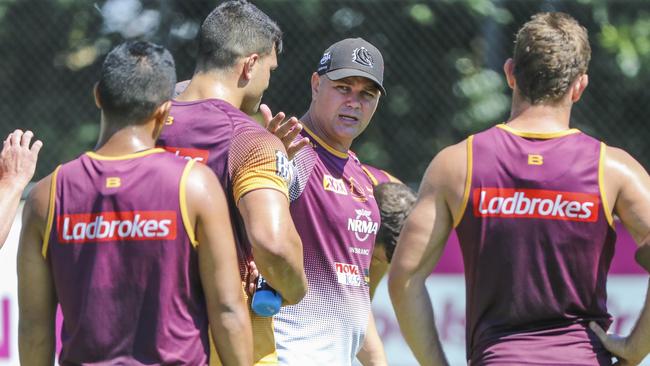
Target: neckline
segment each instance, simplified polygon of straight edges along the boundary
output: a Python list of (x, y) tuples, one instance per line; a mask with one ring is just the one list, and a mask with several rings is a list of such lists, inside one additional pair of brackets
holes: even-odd
[(526, 138), (541, 139), (552, 139), (582, 132), (580, 130), (575, 128), (571, 128), (566, 130), (555, 132), (532, 132), (517, 130), (503, 123), (496, 126), (496, 127), (513, 134), (522, 137)]
[(308, 134), (321, 146), (330, 153), (335, 156), (342, 159), (346, 159), (350, 156), (349, 155), (348, 153), (344, 153), (337, 150), (328, 144), (319, 137), (306, 126), (303, 123), (303, 130)]
[(119, 160), (126, 160), (145, 156), (157, 153), (165, 152), (165, 150), (161, 148), (151, 148), (149, 149), (133, 153), (115, 156), (110, 156), (102, 155), (92, 151), (89, 151), (85, 153), (88, 156), (93, 159), (98, 160), (114, 161)]

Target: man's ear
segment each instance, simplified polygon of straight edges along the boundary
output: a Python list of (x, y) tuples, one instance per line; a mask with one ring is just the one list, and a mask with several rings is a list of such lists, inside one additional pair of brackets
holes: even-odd
[(506, 76), (508, 86), (512, 89), (514, 90), (516, 85), (516, 81), (514, 75), (514, 63), (512, 59), (513, 58), (508, 58), (505, 62), (503, 67), (505, 76)]
[(169, 117), (169, 112), (173, 103), (169, 100), (159, 106), (153, 113), (152, 118), (155, 121), (154, 124), (153, 136), (155, 140), (158, 138), (161, 132)]
[(96, 82), (93, 88), (93, 93), (96, 106), (100, 109), (102, 109), (101, 99), (100, 98), (98, 88), (98, 84), (100, 83)]
[(314, 100), (315, 99), (319, 91), (320, 83), (321, 82), (320, 77), (317, 72), (314, 72), (311, 77), (310, 84), (311, 82), (312, 100)]
[(241, 77), (248, 81), (251, 80), (253, 75), (254, 69), (259, 63), (260, 57), (258, 54), (254, 53), (244, 59), (242, 73)]
[(575, 80), (573, 84), (571, 86), (571, 100), (574, 104), (575, 103), (580, 99), (584, 91), (587, 87), (589, 82), (587, 74), (583, 74)]

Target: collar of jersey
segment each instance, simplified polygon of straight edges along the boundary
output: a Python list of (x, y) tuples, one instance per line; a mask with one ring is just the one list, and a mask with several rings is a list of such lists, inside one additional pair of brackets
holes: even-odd
[(337, 150), (332, 147), (325, 142), (320, 138), (317, 135), (304, 125), (303, 124), (303, 128), (316, 142), (330, 153), (335, 156), (343, 159), (347, 159), (348, 157), (348, 153), (344, 153)]
[(567, 130), (555, 132), (545, 133), (533, 132), (529, 132), (517, 130), (503, 123), (496, 126), (496, 127), (518, 136), (526, 138), (541, 139), (551, 139), (565, 136), (581, 132), (580, 130), (573, 128)]
[(86, 155), (93, 159), (98, 160), (124, 160), (136, 158), (158, 153), (164, 152), (165, 150), (161, 148), (153, 148), (134, 153), (116, 156), (109, 156), (101, 155), (91, 151), (87, 152), (86, 151)]

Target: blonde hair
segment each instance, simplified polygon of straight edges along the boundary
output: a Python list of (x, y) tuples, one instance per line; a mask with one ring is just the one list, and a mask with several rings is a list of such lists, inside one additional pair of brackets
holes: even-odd
[(513, 60), (514, 64), (514, 74), (517, 86), (523, 96), (532, 104), (551, 103), (559, 101), (567, 92), (574, 81), (580, 76), (587, 72), (591, 54), (587, 30), (568, 14), (557, 12), (547, 12), (533, 15), (530, 20), (521, 27), (516, 36)]

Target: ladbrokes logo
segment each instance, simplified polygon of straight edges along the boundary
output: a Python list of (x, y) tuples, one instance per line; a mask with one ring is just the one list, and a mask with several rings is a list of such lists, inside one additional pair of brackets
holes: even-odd
[(374, 222), (371, 217), (371, 212), (367, 210), (363, 209), (355, 210), (356, 215), (356, 219), (348, 218), (348, 231), (354, 232), (356, 239), (360, 241), (366, 241), (371, 234), (376, 235), (378, 231), (378, 222)]
[(172, 240), (176, 238), (176, 213), (172, 211), (123, 211), (121, 212), (107, 212), (87, 214), (72, 214), (60, 216), (57, 221), (58, 233), (58, 239), (60, 243), (76, 243), (143, 240)]
[(529, 189), (483, 188), (478, 188), (473, 191), (474, 216), (479, 217), (530, 218), (592, 222), (598, 221), (599, 195), (582, 193)]
[(337, 276), (338, 283), (348, 285), (359, 287), (364, 283), (362, 276), (360, 274), (359, 267), (355, 265), (335, 262), (335, 269)]

